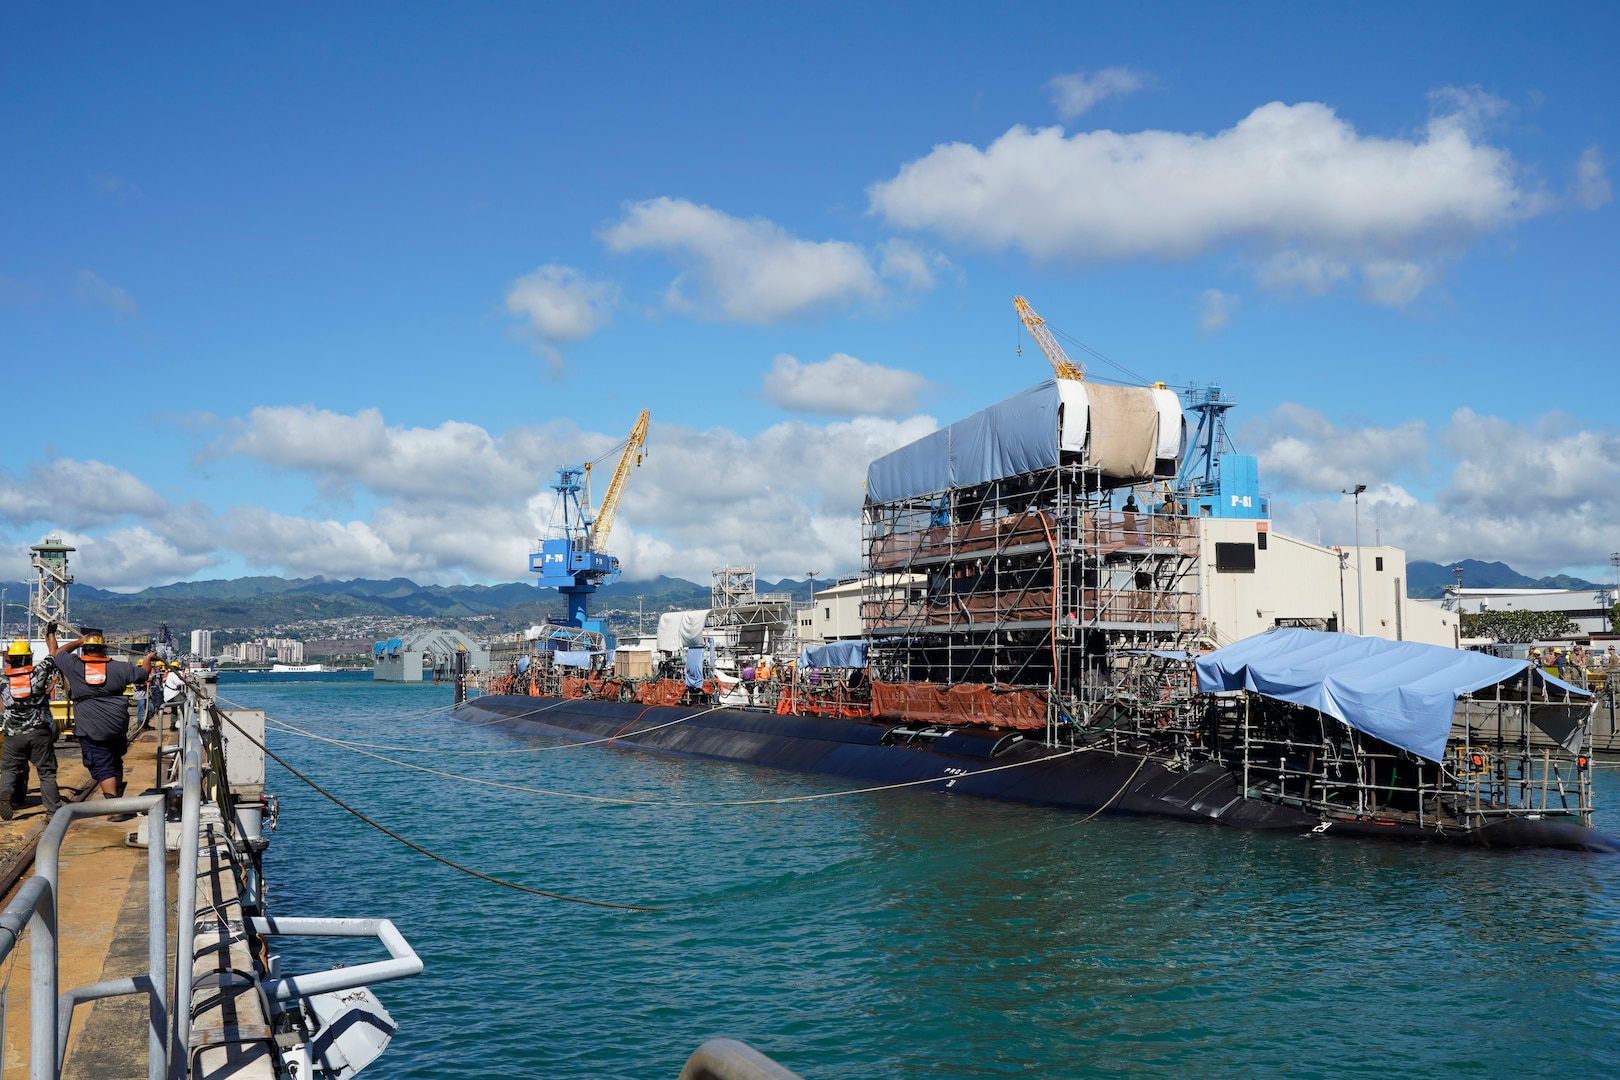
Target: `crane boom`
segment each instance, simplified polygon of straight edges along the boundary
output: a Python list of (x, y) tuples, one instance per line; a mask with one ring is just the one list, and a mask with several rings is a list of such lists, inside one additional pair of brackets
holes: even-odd
[(1071, 360), (1053, 335), (1043, 319), (1033, 310), (1024, 297), (1015, 295), (1013, 302), (1021, 320), (1052, 365), (1058, 378), (1083, 380), (1085, 376), (1084, 368)]
[(589, 545), (593, 550), (600, 551), (605, 543), (614, 522), (620, 499), (631, 467), (640, 464), (647, 433), (651, 410), (642, 411), (627, 440), (607, 491), (595, 514), (595, 518), (590, 530)]

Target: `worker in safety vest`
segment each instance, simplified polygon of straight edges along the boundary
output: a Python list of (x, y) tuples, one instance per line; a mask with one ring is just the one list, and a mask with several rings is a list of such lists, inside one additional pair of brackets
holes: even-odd
[[(148, 678), (157, 654), (150, 651), (138, 665), (108, 658), (103, 633), (98, 629), (84, 628), (79, 638), (57, 646), (54, 623), (47, 626), (46, 639), (56, 665), (67, 682), (74, 709), (75, 727), (83, 763), (105, 798), (118, 798), (123, 792), (123, 758), (128, 748), (129, 718), (124, 693), (125, 687)], [(110, 815), (110, 821), (130, 820), (133, 814)]]
[(19, 638), (8, 647), (5, 663), (5, 683), (0, 689), (0, 700), (4, 706), (4, 747), (0, 754), (0, 819), (11, 820), (26, 794), (28, 768), (31, 762), (39, 777), (42, 803), (47, 816), (53, 816), (60, 805), (54, 744), (56, 733), (49, 700), (49, 687), (57, 667), (49, 656), (35, 664), (31, 643)]

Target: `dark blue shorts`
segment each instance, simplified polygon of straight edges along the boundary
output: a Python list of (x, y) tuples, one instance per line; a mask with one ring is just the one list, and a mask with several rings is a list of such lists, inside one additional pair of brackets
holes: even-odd
[(79, 736), (81, 758), (93, 781), (99, 782), (109, 779), (122, 779), (123, 765), (123, 756), (128, 750), (127, 738), (119, 737), (114, 739), (102, 740)]

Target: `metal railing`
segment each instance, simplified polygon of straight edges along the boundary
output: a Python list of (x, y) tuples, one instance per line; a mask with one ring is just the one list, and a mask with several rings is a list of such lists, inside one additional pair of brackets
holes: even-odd
[[(228, 834), (237, 832), (221, 754), (217, 710), (211, 699), (190, 682), (174, 717), (180, 734), (178, 747), (162, 747), (162, 725), (171, 713), (159, 709), (159, 790), (151, 794), (66, 804), (54, 815), (38, 841), (35, 872), (0, 915), (0, 964), (12, 953), (26, 929), (30, 937), (30, 995), (29, 1080), (58, 1080), (77, 1005), (116, 996), (143, 994), (149, 998), (148, 1080), (184, 1080), (188, 1074), (197, 947), (197, 916), (202, 806), (206, 795), (219, 801)], [(74, 987), (59, 993), (60, 864), (62, 840), (73, 823), (85, 818), (134, 813), (147, 814), (148, 882), (148, 972)], [(312, 995), (413, 976), (422, 970), (422, 961), (389, 920), (374, 919), (247, 918), (245, 927), (258, 935), (375, 936), (389, 952), (390, 960), (287, 978), (259, 978), (260, 986), (269, 1002), (299, 1000)], [(166, 969), (172, 949), (168, 935), (167, 814), (169, 798), (178, 783), (180, 817), (173, 980)], [(177, 757), (171, 781), (165, 786), (161, 763), (166, 756)]]

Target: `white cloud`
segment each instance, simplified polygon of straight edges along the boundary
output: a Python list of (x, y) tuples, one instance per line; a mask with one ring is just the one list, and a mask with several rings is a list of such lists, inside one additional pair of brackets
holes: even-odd
[(763, 380), (763, 393), (768, 400), (784, 410), (830, 416), (903, 416), (915, 413), (920, 399), (930, 388), (930, 382), (918, 373), (865, 362), (843, 353), (835, 353), (825, 361), (804, 364), (789, 354), (778, 355)]
[[(376, 408), (343, 414), (306, 405), (254, 408), (245, 419), (234, 422), (232, 433), (214, 445), (211, 454), (248, 457), (269, 465), (312, 474), (326, 494), (343, 495), (362, 488), (383, 496), (459, 502), (493, 493), (502, 497), (516, 497), (529, 489), (574, 439), (571, 426), (520, 429), (498, 440), (478, 425), (449, 420), (434, 428), (390, 427)], [(603, 449), (614, 441), (601, 436)]]
[[(1360, 134), (1325, 104), (1270, 102), (1216, 135), (1159, 131), (1128, 133), (1099, 130), (1065, 136), (1062, 129), (1014, 127), (984, 149), (961, 143), (941, 145), (869, 189), (871, 210), (899, 229), (928, 229), (987, 249), (1020, 248), (1035, 258), (1101, 261), (1141, 258), (1184, 259), (1225, 247), (1247, 252), (1263, 285), (1321, 290), (1358, 275), (1370, 300), (1398, 306), (1410, 302), (1447, 261), (1476, 239), (1552, 209), (1557, 201), (1524, 184), (1511, 154), (1479, 137), (1489, 106), (1481, 95), (1462, 91), (1436, 100), (1450, 111), (1437, 112), (1417, 138), (1386, 138)], [(1600, 191), (1602, 161), (1593, 162), (1584, 190)]]
[(1599, 149), (1594, 146), (1586, 149), (1577, 161), (1575, 180), (1570, 196), (1573, 203), (1581, 209), (1594, 210), (1606, 204), (1611, 198), (1611, 187), (1606, 175), (1604, 159)]
[(928, 261), (914, 245), (890, 246), (882, 251), (883, 268), (875, 269), (866, 251), (851, 242), (832, 240), (817, 242), (797, 238), (778, 225), (763, 218), (742, 219), (685, 200), (662, 197), (629, 205), (622, 220), (603, 231), (600, 238), (612, 252), (664, 251), (685, 268), (665, 292), (668, 307), (722, 321), (769, 324), (800, 315), (879, 301), (887, 295), (883, 277), (898, 278), (909, 286), (925, 288), (933, 284)]
[[(254, 410), (214, 452), (239, 455), (309, 475), (325, 492), (365, 492), (383, 501), (366, 519), (300, 517), (245, 506), (223, 514), (221, 542), (253, 565), (294, 575), (409, 576), (421, 581), (523, 579), (529, 546), (550, 519), (554, 499), (543, 483), (559, 462), (594, 459), (612, 448), (621, 436), (579, 431), (565, 425), (511, 431), (495, 437), (478, 426), (452, 422), (431, 429), (389, 427), (374, 409), (348, 416), (308, 407)], [(934, 420), (862, 418), (820, 426), (791, 420), (748, 438), (723, 429), (705, 431), (655, 423), (644, 465), (631, 476), (611, 544), (632, 580), (668, 573), (706, 582), (710, 566), (727, 561), (755, 562), (767, 576), (801, 573), (806, 567), (831, 572), (858, 567), (864, 475), (869, 460), (935, 428)]]
[(1083, 71), (1056, 76), (1046, 84), (1060, 119), (1066, 122), (1079, 116), (1107, 98), (1126, 95), (1151, 84), (1151, 75), (1121, 67), (1109, 67), (1089, 74)]
[(132, 474), (102, 462), (58, 458), (30, 465), (25, 475), (16, 477), (0, 473), (0, 520), (20, 526), (44, 521), (67, 529), (81, 529), (107, 525), (131, 516), (161, 515), (168, 505), (160, 495)]
[[(1431, 443), (1418, 420), (1392, 428), (1340, 429), (1319, 415), (1292, 405), (1267, 419), (1274, 427), (1260, 452), (1262, 481), (1299, 494), (1272, 501), (1281, 528), (1309, 538), (1340, 544), (1352, 543), (1354, 503), (1338, 491), (1360, 481), (1370, 485), (1361, 498), (1362, 540), (1369, 544), (1375, 536), (1407, 550), (1409, 558), (1446, 562), (1461, 558), (1502, 561), (1531, 576), (1575, 568), (1604, 566), (1620, 532), (1620, 431), (1586, 428), (1570, 418), (1554, 415), (1528, 426), (1459, 409)], [(1396, 479), (1406, 473), (1421, 475), (1431, 471), (1445, 474), (1445, 483), (1430, 496), (1418, 497)]]
[(1263, 484), (1295, 492), (1336, 492), (1362, 482), (1371, 485), (1425, 469), (1429, 443), (1426, 426), (1417, 419), (1395, 427), (1339, 427), (1321, 412), (1287, 402), (1268, 415), (1244, 426), (1239, 443), (1253, 447), (1258, 458)]
[[(96, 534), (56, 529), (64, 542), (76, 549), (70, 557), (70, 567), (77, 581), (95, 587), (123, 591), (184, 579), (218, 562), (210, 553), (191, 550), (143, 524)], [(14, 566), (29, 577), (27, 544), (18, 544), (6, 551), (5, 566)]]
[(882, 278), (899, 282), (909, 289), (923, 291), (933, 288), (936, 282), (935, 272), (949, 270), (952, 266), (943, 255), (928, 252), (907, 240), (895, 239), (879, 245), (879, 273)]
[(1209, 336), (1229, 324), (1233, 313), (1240, 305), (1240, 297), (1214, 289), (1210, 289), (1203, 292), (1200, 299), (1200, 316), (1198, 329), (1201, 334)]
[(762, 577), (800, 576), (808, 569), (831, 575), (854, 572), (860, 564), (860, 520), (866, 469), (871, 460), (935, 429), (935, 421), (925, 416), (901, 420), (862, 417), (822, 426), (790, 420), (748, 437), (722, 429), (655, 428), (647, 462), (629, 484), (613, 543), (626, 563), (626, 577), (642, 578), (664, 573), (705, 583), (711, 567), (727, 563), (755, 563)]
[(88, 268), (78, 272), (75, 288), (75, 298), (81, 306), (104, 309), (112, 313), (119, 320), (140, 318), (139, 306), (130, 293), (124, 288), (110, 284)]
[(525, 319), (541, 350), (555, 369), (562, 363), (556, 346), (585, 339), (609, 323), (612, 309), (618, 298), (618, 288), (610, 282), (587, 280), (577, 269), (557, 264), (546, 264), (513, 282), (506, 293), (505, 302), (508, 311)]

